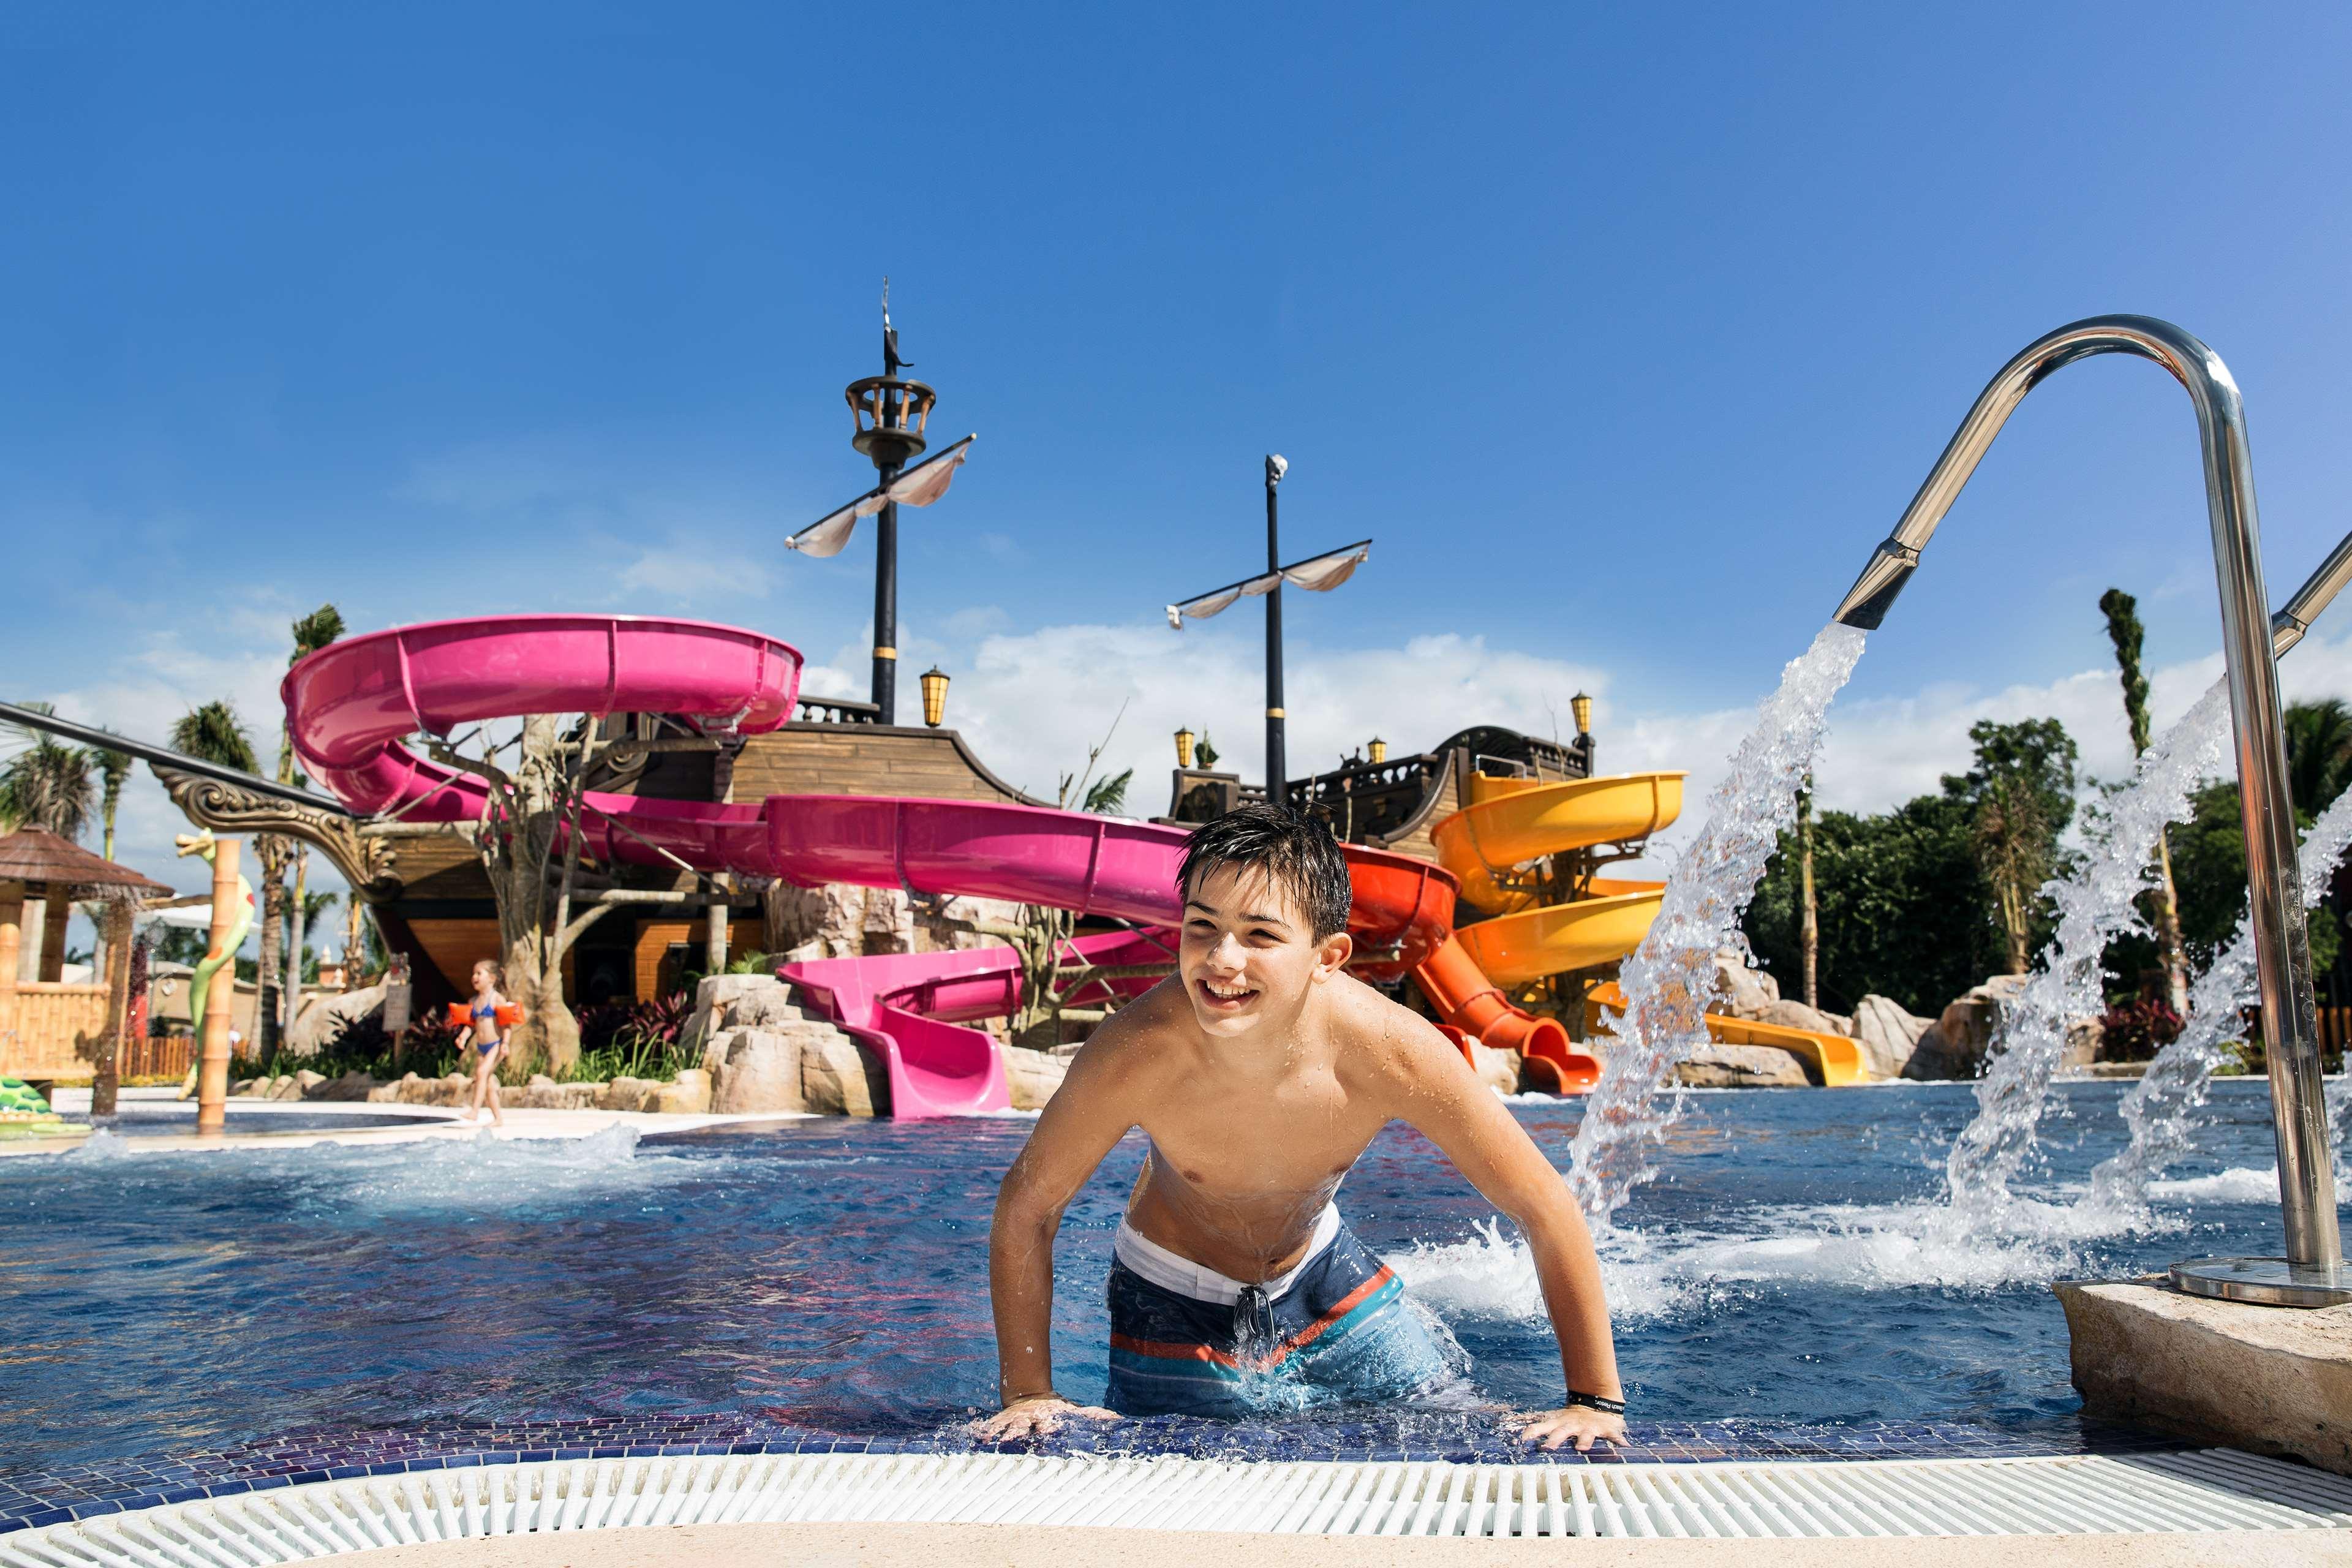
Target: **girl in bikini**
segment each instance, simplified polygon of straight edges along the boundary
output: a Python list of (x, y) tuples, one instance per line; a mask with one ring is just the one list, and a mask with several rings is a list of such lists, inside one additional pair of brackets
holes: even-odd
[(468, 1013), (470, 1022), (459, 1043), (461, 1050), (469, 1042), (477, 1053), (471, 1106), (465, 1120), (478, 1122), (486, 1105), (494, 1126), (504, 1126), (496, 1071), (506, 1051), (498, 1014), (505, 1000), (497, 990), (503, 974), (499, 964), (485, 959), (473, 966), (472, 980), (475, 989)]

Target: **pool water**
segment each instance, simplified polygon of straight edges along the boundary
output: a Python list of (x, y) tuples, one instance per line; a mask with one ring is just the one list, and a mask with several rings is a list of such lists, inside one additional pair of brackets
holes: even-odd
[[(232, 1105), (226, 1110), (224, 1131), (236, 1135), (353, 1131), (365, 1128), (425, 1125), (445, 1119), (396, 1111), (271, 1110), (246, 1109)], [(124, 1100), (120, 1103), (117, 1114), (104, 1121), (104, 1127), (119, 1137), (190, 1136), (195, 1134), (198, 1107), (191, 1101)], [(69, 1124), (89, 1126), (93, 1119), (86, 1112), (65, 1114), (62, 1119)]]
[[(836, 1432), (894, 1437), (950, 1434), (992, 1403), (994, 1366), (984, 1266), (993, 1188), (1034, 1123), (1010, 1116), (926, 1124), (816, 1121), (644, 1140), (619, 1129), (580, 1142), (436, 1142), (387, 1146), (132, 1154), (108, 1134), (65, 1156), (0, 1161), (0, 1292), (8, 1303), (0, 1367), (0, 1480), (268, 1440), (294, 1430), (374, 1430), (737, 1412)], [(2265, 1085), (2219, 1084), (2197, 1159), (2159, 1187), (2153, 1231), (2106, 1235), (2070, 1213), (2094, 1163), (2118, 1146), (2117, 1084), (2062, 1086), (2023, 1234), (1966, 1236), (1937, 1205), (1943, 1153), (1975, 1106), (1966, 1086), (1701, 1093), (1603, 1248), (1623, 1368), (1637, 1420), (1842, 1425), (1955, 1421), (2011, 1430), (2067, 1425), (2076, 1408), (2053, 1278), (2153, 1271), (2183, 1256), (2280, 1247)], [(1467, 1370), (1429, 1411), (1381, 1414), (1392, 1426), (1492, 1429), (1491, 1405), (1538, 1405), (1558, 1398), (1559, 1367), (1524, 1251), (1424, 1139), (1395, 1127), (1378, 1141), (1340, 1193), (1347, 1217), (1454, 1338)], [(1062, 1237), (1055, 1326), (1058, 1385), (1097, 1396), (1107, 1367), (1102, 1289), (1111, 1236), (1142, 1152), (1131, 1136), (1071, 1207)], [(1513, 1112), (1558, 1162), (1580, 1115), (1576, 1101), (1516, 1102)]]

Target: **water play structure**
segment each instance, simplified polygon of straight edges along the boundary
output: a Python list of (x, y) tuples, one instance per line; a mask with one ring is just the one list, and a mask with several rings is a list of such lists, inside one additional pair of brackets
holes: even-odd
[(2226, 365), (2210, 347), (2177, 325), (2150, 317), (2111, 314), (2057, 328), (2020, 351), (1984, 387), (1890, 535), (1875, 550), (1832, 616), (1835, 623), (1865, 631), (1877, 627), (1919, 563), (1920, 553), (2011, 413), (2036, 384), (2080, 359), (2119, 352), (2152, 360), (2174, 376), (2189, 395), (2199, 422), (2247, 855), (2251, 940), (2257, 960), (2285, 1242), (2284, 1258), (2191, 1259), (2171, 1269), (2173, 1283), (2194, 1294), (2280, 1305), (2315, 1306), (2352, 1302), (2352, 1275), (2345, 1268), (2329, 1151), (2309, 944), (2296, 859), (2295, 818), (2290, 799), (2274, 650), (2281, 631), (2268, 616), (2243, 400)]
[[(402, 628), (334, 643), (297, 665), (282, 688), (298, 749), (307, 767), (355, 809), (423, 823), (477, 820), (489, 798), (482, 780), (417, 755), (406, 739), (528, 711), (658, 712), (688, 716), (719, 731), (750, 735), (778, 728), (793, 710), (801, 665), (797, 649), (758, 634), (701, 623), (598, 616), (476, 618)], [(771, 795), (755, 805), (668, 800), (590, 791), (581, 830), (585, 848), (603, 859), (903, 889), (916, 895), (986, 897), (1041, 904), (1148, 928), (1173, 926), (1180, 915), (1174, 889), (1187, 829), (1011, 803), (845, 795)], [(973, 952), (887, 955), (787, 966), (783, 973), (884, 1059), (898, 1116), (994, 1110), (1010, 1105), (1003, 1071), (989, 1037), (962, 1024), (1011, 1011), (1020, 1002), (1018, 957), (1004, 947)], [(1435, 955), (1452, 928), (1456, 884), (1443, 868), (1409, 857), (1349, 844), (1358, 967), (1374, 979), (1394, 979)], [(1165, 964), (1167, 944), (1140, 935), (1114, 935), (1072, 951), (1073, 963)], [(1483, 987), (1467, 987), (1464, 1016), (1488, 1016)]]

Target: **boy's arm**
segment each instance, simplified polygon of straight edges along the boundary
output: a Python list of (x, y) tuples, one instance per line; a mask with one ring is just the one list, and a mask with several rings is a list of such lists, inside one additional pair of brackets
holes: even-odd
[(982, 1424), (982, 1436), (1004, 1437), (1050, 1430), (1057, 1415), (1081, 1407), (1053, 1389), (1050, 1333), (1054, 1285), (1053, 1246), (1064, 1211), (1108, 1152), (1137, 1121), (1130, 1089), (1136, 1068), (1113, 1019), (1077, 1056), (1001, 1185), (990, 1235), (990, 1288), (999, 1353), (1000, 1414)]
[[(1588, 1228), (1563, 1180), (1491, 1089), (1473, 1073), (1451, 1043), (1423, 1021), (1398, 1009), (1392, 1027), (1404, 1038), (1391, 1043), (1392, 1067), (1407, 1089), (1397, 1114), (1437, 1144), (1466, 1179), (1522, 1232), (1528, 1244), (1560, 1351), (1567, 1390), (1614, 1401), (1622, 1399), (1599, 1263)], [(1596, 1437), (1623, 1439), (1622, 1417), (1585, 1406), (1565, 1406), (1529, 1417), (1520, 1436), (1551, 1448), (1570, 1438), (1581, 1451)]]

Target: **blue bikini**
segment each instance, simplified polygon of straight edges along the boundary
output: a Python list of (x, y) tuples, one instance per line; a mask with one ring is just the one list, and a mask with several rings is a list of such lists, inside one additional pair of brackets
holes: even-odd
[(478, 1037), (481, 1024), (486, 1017), (495, 1025), (497, 1008), (495, 1004), (478, 1004), (473, 1005), (469, 1015), (478, 1035), (476, 1048), (479, 1055), (488, 1056), (502, 1044), (502, 1040), (494, 1038), (483, 1043)]

